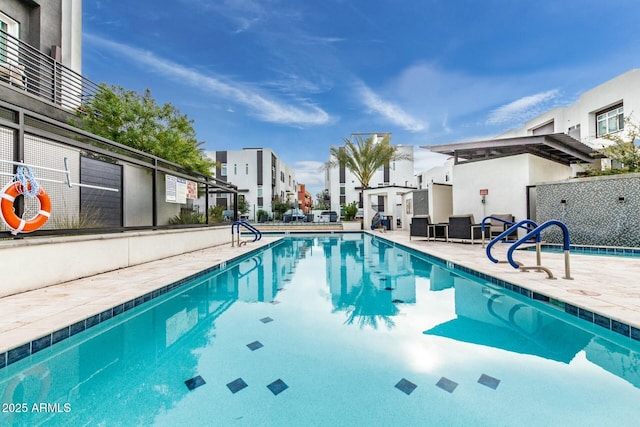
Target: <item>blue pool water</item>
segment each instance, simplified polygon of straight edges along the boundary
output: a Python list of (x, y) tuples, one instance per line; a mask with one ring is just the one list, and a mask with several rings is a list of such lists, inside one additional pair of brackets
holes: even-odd
[(188, 284), (0, 370), (0, 394), (3, 406), (0, 425), (122, 426), (444, 426), (511, 426), (515, 425), (568, 426), (636, 425), (640, 415), (640, 349), (638, 343), (546, 305), (522, 297), (371, 236), (351, 233), (340, 237), (328, 235), (290, 238), (200, 277)]

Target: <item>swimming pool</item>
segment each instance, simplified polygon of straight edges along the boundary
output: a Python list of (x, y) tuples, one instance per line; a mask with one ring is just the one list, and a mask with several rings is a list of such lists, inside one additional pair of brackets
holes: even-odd
[(292, 237), (199, 277), (189, 283), (0, 370), (1, 425), (230, 425), (379, 426), (400, 425), (635, 425), (640, 413), (640, 348), (636, 342), (485, 281), (369, 235)]

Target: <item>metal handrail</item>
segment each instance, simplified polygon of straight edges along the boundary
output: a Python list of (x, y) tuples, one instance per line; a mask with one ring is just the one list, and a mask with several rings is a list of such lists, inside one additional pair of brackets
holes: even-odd
[(560, 221), (556, 220), (549, 220), (540, 225), (510, 246), (507, 252), (507, 258), (512, 267), (519, 268), (523, 270), (532, 269), (542, 270), (546, 271), (550, 278), (554, 278), (548, 269), (540, 266), (534, 267), (523, 267), (519, 265), (513, 259), (513, 253), (516, 248), (533, 237), (539, 238), (541, 231), (553, 225), (559, 226), (563, 232), (563, 244), (565, 271), (564, 279), (571, 280), (570, 271), (570, 261), (569, 257), (570, 251), (570, 240), (568, 227)]
[(262, 239), (262, 233), (258, 229), (247, 222), (243, 220), (239, 220), (232, 223), (231, 227), (232, 241), (232, 247), (235, 246), (234, 231), (237, 227), (237, 242), (239, 248), (242, 244), (247, 242), (240, 242), (240, 225), (246, 228), (254, 234), (254, 238), (253, 242)]
[(79, 110), (82, 104), (87, 102), (101, 90), (99, 85), (41, 52), (36, 48), (5, 32), (0, 29), (0, 45), (2, 49), (0, 53), (0, 80), (19, 90), (56, 105), (65, 110), (72, 112)]
[[(538, 227), (537, 223), (529, 219), (525, 219), (516, 223), (493, 239), (487, 244), (486, 251), (487, 256), (491, 261), (495, 263), (499, 263), (500, 261), (492, 256), (491, 252), (491, 248), (499, 241), (506, 237), (515, 231), (519, 228), (523, 228), (530, 231)], [(539, 234), (536, 238), (536, 243), (540, 243), (540, 237)], [(526, 225), (533, 226), (533, 228), (526, 227), (528, 226)], [(484, 225), (484, 219), (483, 221), (483, 227)], [(484, 229), (483, 234), (484, 236)]]

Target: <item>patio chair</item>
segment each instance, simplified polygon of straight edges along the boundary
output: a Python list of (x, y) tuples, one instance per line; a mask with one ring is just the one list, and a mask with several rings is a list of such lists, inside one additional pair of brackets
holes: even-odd
[[(490, 233), (488, 237), (490, 240), (494, 238), (500, 234), (508, 229), (512, 224), (504, 223), (499, 221), (493, 220), (489, 220), (489, 227)], [(492, 214), (489, 216), (496, 218), (502, 219), (514, 223), (516, 218), (511, 214)], [(514, 233), (509, 234), (505, 240), (517, 240), (517, 231), (512, 232)]]
[(464, 214), (462, 215), (454, 215), (449, 217), (448, 228), (448, 239), (459, 240), (461, 241), (470, 240), (473, 245), (475, 240), (481, 240), (482, 236), (481, 224), (475, 224), (474, 217), (472, 214)]
[(446, 224), (435, 224), (431, 223), (430, 215), (418, 215), (413, 217), (410, 226), (410, 237), (425, 237), (429, 240), (434, 239), (447, 239), (446, 230)]

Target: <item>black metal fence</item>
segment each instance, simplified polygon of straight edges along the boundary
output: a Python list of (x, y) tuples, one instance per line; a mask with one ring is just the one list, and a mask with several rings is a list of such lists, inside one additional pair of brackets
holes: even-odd
[[(49, 220), (38, 230), (29, 234), (17, 234), (21, 237), (37, 235), (103, 233), (140, 229), (190, 227), (215, 224), (222, 219), (222, 207), (213, 207), (214, 196), (228, 199), (228, 206), (237, 207), (237, 186), (186, 169), (179, 165), (91, 134), (69, 125), (30, 111), (0, 101), (0, 189), (11, 181), (19, 162), (29, 165), (42, 189), (50, 196), (52, 206)], [(27, 219), (38, 213), (40, 205), (37, 199), (19, 196), (14, 203), (15, 214)], [(13, 237), (12, 230), (0, 220), (0, 238)], [(237, 209), (233, 209), (233, 219), (237, 217)]]
[(14, 88), (53, 104), (67, 111), (73, 111), (86, 102), (97, 93), (100, 86), (86, 78), (30, 45), (0, 30), (0, 81), (10, 84)]

